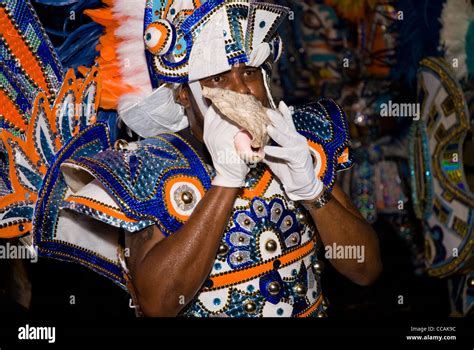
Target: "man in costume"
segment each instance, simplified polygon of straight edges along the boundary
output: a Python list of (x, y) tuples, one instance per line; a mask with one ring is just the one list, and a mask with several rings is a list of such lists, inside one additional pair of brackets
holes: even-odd
[[(256, 1), (240, 0), (214, 0), (150, 1), (107, 1), (112, 10), (89, 11), (90, 16), (106, 25), (99, 63), (104, 88), (101, 98), (107, 101), (116, 91), (118, 113), (128, 127), (144, 139), (136, 143), (116, 142), (113, 147), (106, 127), (89, 120), (90, 127), (82, 127), (56, 155), (42, 181), (32, 222), (33, 239), (40, 255), (83, 264), (128, 288), (139, 312), (149, 316), (226, 316), (237, 317), (280, 316), (287, 317), (324, 316), (327, 304), (322, 294), (319, 277), (321, 266), (316, 253), (319, 246), (334, 247), (331, 262), (337, 270), (358, 284), (371, 284), (381, 272), (381, 266), (376, 235), (335, 182), (336, 172), (351, 166), (347, 124), (342, 110), (331, 100), (323, 100), (298, 108), (289, 108), (282, 102), (277, 109), (269, 90), (270, 67), (281, 55), (282, 43), (275, 31), (288, 12), (286, 8)], [(108, 92), (110, 69), (110, 50), (115, 50), (120, 78), (124, 86)], [(90, 89), (99, 73), (93, 70), (85, 80), (83, 92), (93, 94)], [(363, 252), (362, 256), (350, 256), (348, 248), (358, 248)], [(336, 255), (336, 246), (347, 252)]]

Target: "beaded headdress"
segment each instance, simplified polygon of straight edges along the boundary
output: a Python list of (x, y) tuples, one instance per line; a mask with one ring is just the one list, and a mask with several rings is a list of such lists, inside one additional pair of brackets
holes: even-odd
[[(262, 64), (269, 58), (272, 62), (277, 59), (281, 52), (281, 41), (275, 31), (287, 13), (287, 9), (276, 5), (254, 1), (242, 0), (211, 0), (200, 4), (199, 0), (164, 1), (160, 0), (148, 0), (145, 12), (145, 43), (151, 70), (151, 74), (154, 80), (162, 80), (167, 82), (182, 83), (192, 80), (197, 80), (229, 70), (235, 63)], [(256, 57), (258, 50), (264, 51), (264, 56)]]
[[(112, 96), (116, 101), (108, 106), (117, 108), (121, 117), (129, 127), (143, 137), (153, 136), (162, 131), (177, 131), (186, 126), (187, 120), (182, 109), (173, 99), (172, 84), (193, 83), (203, 78), (222, 73), (231, 69), (232, 65), (242, 63), (257, 67), (269, 67), (280, 57), (282, 50), (282, 41), (275, 31), (289, 12), (287, 8), (254, 0), (137, 0), (133, 1), (115, 0), (108, 0), (111, 9), (92, 10), (87, 12), (93, 19), (106, 27), (106, 33), (101, 41), (99, 64), (104, 68), (104, 86), (107, 86), (107, 72), (115, 72), (109, 80), (120, 86), (121, 91)], [(113, 92), (115, 87), (111, 83), (109, 91)], [(106, 100), (108, 92), (104, 92)]]

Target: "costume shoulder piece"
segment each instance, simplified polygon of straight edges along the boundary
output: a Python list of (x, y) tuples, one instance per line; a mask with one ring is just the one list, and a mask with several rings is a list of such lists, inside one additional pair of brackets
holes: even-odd
[(352, 153), (349, 146), (350, 138), (348, 126), (345, 114), (341, 108), (332, 100), (328, 99), (321, 99), (316, 102), (308, 104), (304, 106), (294, 108), (293, 117), (296, 128), (300, 134), (306, 137), (311, 148), (317, 156), (317, 173), (327, 187), (332, 188), (335, 182), (336, 172), (348, 169), (353, 165)]
[(211, 185), (211, 172), (191, 147), (181, 137), (170, 133), (128, 145), (122, 143), (111, 149), (91, 157), (82, 157), (66, 162), (63, 166), (63, 171), (70, 187), (76, 192), (67, 197), (63, 205), (66, 208), (91, 216), (108, 224), (134, 232), (156, 223), (164, 234), (168, 235), (178, 230), (191, 214), (194, 208)]
[[(101, 97), (101, 76), (98, 67), (82, 70), (84, 78), (77, 78), (72, 70), (64, 72), (57, 55), (37, 17), (33, 7), (28, 0), (16, 1), (0, 0), (0, 32), (9, 34), (1, 36), (0, 47), (0, 238), (17, 238), (31, 249), (31, 253), (62, 260), (81, 263), (110, 278), (119, 284), (123, 284), (120, 266), (116, 258), (117, 236), (110, 235), (106, 227), (91, 225), (86, 220), (74, 221), (68, 213), (60, 212), (58, 207), (69, 190), (60, 169), (65, 160), (98, 153), (112, 146), (108, 126), (97, 122), (98, 108)], [(93, 229), (104, 233), (85, 243), (83, 233)], [(82, 228), (78, 231), (71, 230), (73, 223)], [(98, 255), (95, 249), (101, 249)]]
[(184, 140), (173, 134), (167, 134), (130, 145), (118, 140), (112, 147), (106, 124), (98, 123), (88, 127), (71, 139), (69, 143), (59, 151), (41, 183), (34, 214), (33, 227), (34, 242), (40, 255), (60, 260), (79, 263), (110, 279), (125, 289), (122, 261), (118, 253), (121, 228), (132, 232), (157, 224), (165, 235), (175, 232), (186, 220), (211, 184), (209, 171), (202, 161)]

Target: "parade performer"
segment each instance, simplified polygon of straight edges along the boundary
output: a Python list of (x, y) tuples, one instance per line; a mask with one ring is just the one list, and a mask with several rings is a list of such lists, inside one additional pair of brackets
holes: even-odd
[[(64, 78), (61, 90), (50, 109), (47, 98), (37, 99), (24, 141), (10, 142), (8, 136), (4, 145), (14, 170), (9, 172), (16, 196), (11, 198), (17, 209), (1, 222), (16, 216), (27, 191), (34, 210), (29, 210), (24, 220), (7, 226), (10, 234), (30, 231), (39, 255), (83, 264), (129, 290), (139, 314), (150, 316), (222, 316), (239, 317), (280, 316), (285, 317), (326, 316), (327, 301), (321, 292), (320, 276), (322, 266), (316, 248), (335, 247), (330, 261), (339, 272), (360, 285), (371, 284), (382, 271), (376, 235), (336, 183), (336, 172), (352, 166), (347, 125), (343, 111), (333, 101), (323, 99), (302, 107), (288, 107), (282, 102), (276, 107), (270, 91), (271, 66), (282, 53), (282, 43), (276, 31), (288, 12), (287, 8), (257, 1), (239, 0), (127, 1), (107, 0), (109, 7), (87, 12), (93, 19), (106, 27), (96, 65), (72, 96), (81, 96), (86, 106), (76, 121), (67, 119), (63, 106), (66, 86), (76, 83), (71, 73)], [(116, 108), (122, 121), (142, 139), (137, 142), (111, 141), (106, 125), (95, 121), (94, 114), (99, 105), (108, 108)], [(352, 247), (362, 248), (362, 257), (356, 258), (343, 253)], [(336, 254), (336, 247), (342, 248), (343, 254)]]

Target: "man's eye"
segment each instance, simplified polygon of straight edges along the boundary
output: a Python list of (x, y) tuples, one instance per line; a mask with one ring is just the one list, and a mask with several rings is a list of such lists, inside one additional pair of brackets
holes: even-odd
[(244, 74), (247, 76), (251, 76), (255, 74), (256, 70), (248, 70), (247, 72), (246, 70)]
[(215, 83), (219, 83), (222, 82), (223, 78), (222, 80), (222, 77), (218, 76), (216, 77), (211, 78), (211, 82)]

